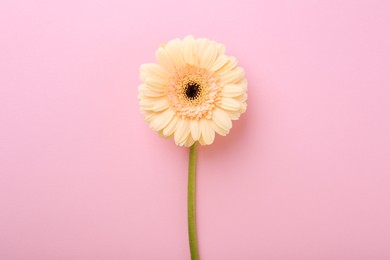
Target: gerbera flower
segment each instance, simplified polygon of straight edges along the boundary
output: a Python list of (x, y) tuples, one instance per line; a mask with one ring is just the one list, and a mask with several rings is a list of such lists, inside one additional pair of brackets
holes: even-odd
[(157, 63), (143, 64), (140, 69), (140, 76), (143, 83), (139, 87), (139, 99), (141, 110), (145, 114), (145, 119), (153, 130), (157, 131), (161, 135), (168, 138), (174, 137), (176, 145), (189, 147), (197, 141), (204, 146), (213, 143), (216, 133), (224, 136), (228, 134), (232, 126), (232, 120), (237, 120), (246, 109), (247, 91), (247, 82), (243, 69), (237, 66), (236, 58), (225, 55), (225, 49), (223, 45), (207, 39), (195, 39), (191, 36), (187, 36), (183, 40), (175, 39), (160, 47), (156, 53)]

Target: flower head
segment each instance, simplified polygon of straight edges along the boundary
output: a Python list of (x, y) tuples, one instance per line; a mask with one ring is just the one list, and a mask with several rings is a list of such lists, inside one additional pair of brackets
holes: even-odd
[(145, 114), (145, 119), (153, 129), (166, 138), (174, 137), (175, 143), (181, 146), (190, 146), (197, 141), (204, 146), (213, 143), (216, 133), (224, 136), (228, 134), (232, 126), (231, 120), (237, 120), (246, 109), (247, 91), (247, 83), (243, 69), (237, 66), (236, 58), (225, 55), (225, 46), (204, 38), (196, 39), (191, 36), (187, 36), (183, 40), (175, 39), (160, 47), (156, 52), (157, 63), (143, 64), (140, 69), (140, 76), (143, 83), (139, 87), (139, 99), (141, 110)]

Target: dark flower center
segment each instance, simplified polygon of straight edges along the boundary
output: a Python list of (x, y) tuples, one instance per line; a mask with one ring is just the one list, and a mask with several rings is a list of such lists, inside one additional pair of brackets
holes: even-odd
[(185, 93), (188, 99), (193, 100), (199, 95), (200, 89), (200, 85), (198, 83), (194, 82), (191, 82), (186, 85)]

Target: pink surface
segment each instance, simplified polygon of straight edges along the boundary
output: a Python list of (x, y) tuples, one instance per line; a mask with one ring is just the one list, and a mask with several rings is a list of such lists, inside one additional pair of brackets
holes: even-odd
[(209, 1), (205, 0), (189, 2), (177, 0), (155, 2), (122, 0), (18, 1), (5, 0), (0, 6), (0, 260), (48, 260), (55, 259), (100, 260), (125, 260), (189, 259), (186, 219), (187, 150), (175, 146), (172, 140), (164, 140), (150, 130), (140, 114), (137, 100), (138, 70), (140, 64), (154, 61), (154, 52), (160, 43), (192, 33), (197, 37), (207, 37), (226, 44), (228, 53), (235, 56), (246, 70), (249, 83), (248, 111), (233, 127), (231, 134), (225, 138), (218, 137), (213, 145), (199, 149), (198, 172), (198, 211), (199, 241), (202, 260), (300, 259), (390, 259), (390, 34), (390, 5), (388, 1)]

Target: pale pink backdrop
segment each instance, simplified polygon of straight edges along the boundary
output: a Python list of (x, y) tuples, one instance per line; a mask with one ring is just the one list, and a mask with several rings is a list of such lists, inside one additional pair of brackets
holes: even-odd
[(140, 64), (154, 61), (154, 50), (165, 41), (190, 34), (196, 37), (207, 37), (226, 44), (228, 53), (235, 56), (246, 70), (249, 83), (248, 112), (234, 125), (229, 137), (216, 139), (213, 145), (199, 149), (198, 172), (198, 209), (199, 243), (202, 260), (383, 260), (390, 258), (390, 1), (311, 1), (307, 0), (287, 1), (225, 1), (182, 1), (80, 0), (55, 1), (1, 0), (0, 12), (0, 260), (189, 260), (186, 211), (187, 150), (175, 146), (173, 141), (162, 139), (148, 128), (140, 113), (137, 100), (138, 70)]

